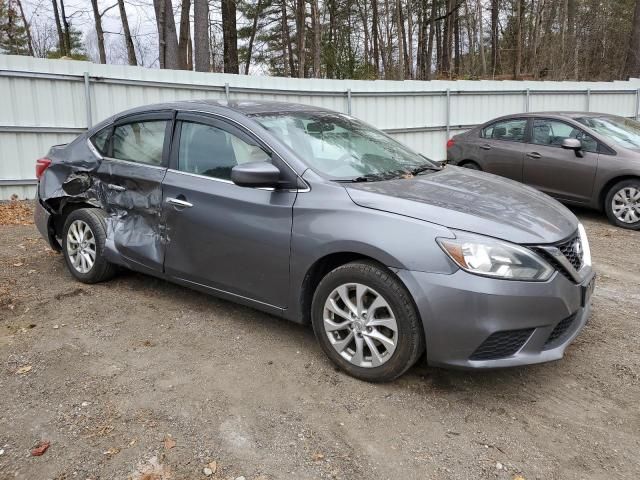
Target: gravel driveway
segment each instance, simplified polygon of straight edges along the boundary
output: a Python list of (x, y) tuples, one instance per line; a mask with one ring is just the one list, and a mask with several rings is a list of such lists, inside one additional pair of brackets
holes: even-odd
[[(491, 372), (455, 372), (417, 366), (395, 383), (377, 385), (362, 383), (335, 370), (316, 345), (311, 329), (135, 273), (123, 273), (109, 283), (91, 286), (74, 282), (64, 266), (62, 257), (48, 250), (32, 225), (0, 226), (0, 479), (198, 479), (203, 478), (290, 479), (586, 479), (637, 478), (640, 462), (640, 233), (613, 228), (598, 214), (578, 211), (590, 236), (598, 280), (591, 322), (559, 363)], [(30, 450), (43, 440), (51, 443), (45, 454), (33, 457)]]

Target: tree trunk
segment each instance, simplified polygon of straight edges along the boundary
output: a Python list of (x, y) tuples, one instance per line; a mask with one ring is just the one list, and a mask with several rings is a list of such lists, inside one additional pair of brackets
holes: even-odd
[(249, 41), (247, 49), (247, 57), (245, 67), (245, 75), (249, 75), (249, 71), (254, 41), (257, 31), (259, 17), (261, 16), (262, 10), (262, 0), (258, 0), (258, 1), (254, 15), (252, 27)]
[(25, 31), (27, 38), (28, 48), (30, 56), (35, 56), (34, 53), (32, 38), (31, 33), (31, 28), (29, 23), (26, 18), (23, 8), (21, 0), (16, 0), (19, 8), (22, 20), (24, 25)]
[(498, 33), (499, 5), (499, 0), (491, 0), (491, 60), (490, 64), (491, 68), (491, 74), (492, 78), (496, 76), (499, 60), (499, 55), (498, 48), (499, 50)]
[[(450, 16), (452, 16), (454, 43), (454, 73), (457, 77), (460, 73), (461, 63), (461, 55), (460, 34), (459, 9), (455, 7), (455, 12)], [(452, 0), (452, 7), (454, 7), (456, 0)]]
[(322, 28), (319, 9), (318, 0), (311, 0), (312, 27), (313, 31), (313, 70), (315, 78), (321, 78), (321, 30)]
[(431, 71), (433, 55), (433, 43), (435, 31), (435, 26), (436, 24), (435, 19), (437, 15), (437, 0), (432, 0), (431, 16), (430, 20), (426, 59), (424, 63), (425, 73), (424, 78), (429, 81), (431, 77)]
[(221, 10), (222, 16), (223, 41), (224, 63), (224, 72), (239, 74), (239, 67), (237, 45), (236, 9), (235, 0), (222, 0), (222, 6)]
[(306, 36), (305, 32), (306, 22), (306, 0), (297, 0), (296, 5), (296, 51), (298, 59), (298, 69), (297, 73), (299, 78), (305, 78), (305, 40)]
[(640, 78), (640, 0), (636, 0), (631, 36), (629, 43), (624, 72), (626, 77)]
[(295, 65), (292, 46), (291, 38), (288, 21), (288, 15), (286, 7), (286, 0), (282, 0), (281, 3), (284, 43), (286, 47), (288, 58), (288, 72), (287, 76), (294, 76), (295, 72)]
[(210, 53), (209, 30), (209, 7), (208, 0), (194, 0), (194, 45), (195, 71), (206, 72), (210, 71)]
[(485, 53), (484, 48), (484, 41), (483, 18), (482, 4), (479, 0), (477, 3), (478, 31), (478, 37), (479, 52), (481, 63), (481, 73), (484, 78), (487, 74), (487, 69)]
[(519, 79), (521, 72), (522, 60), (523, 38), (524, 9), (525, 7), (524, 0), (517, 0), (515, 4), (516, 9), (515, 13), (516, 21), (516, 37), (515, 54), (513, 76), (514, 80)]
[(137, 62), (135, 50), (128, 22), (127, 14), (125, 9), (124, 0), (118, 0), (118, 4), (122, 23), (127, 51), (128, 61), (129, 65), (137, 66)]
[(190, 18), (191, 0), (182, 0), (181, 3), (180, 28), (178, 43), (179, 63), (181, 69), (189, 69), (188, 67), (190, 63), (189, 55), (190, 37), (191, 39), (190, 30)]
[(400, 80), (404, 80), (405, 76), (404, 53), (404, 18), (402, 17), (401, 0), (396, 0), (396, 18), (397, 28), (398, 50), (398, 67), (397, 78)]
[(379, 47), (378, 22), (379, 24), (378, 13), (378, 0), (372, 0), (371, 6), (372, 10), (372, 36), (373, 48), (374, 66), (376, 73), (376, 78), (379, 78), (380, 74), (380, 70), (379, 57), (380, 56)]
[(180, 69), (179, 61), (178, 44), (175, 22), (172, 7), (171, 0), (154, 0), (154, 7), (156, 15), (156, 19), (158, 30), (159, 56), (160, 68), (169, 69)]
[(64, 39), (66, 55), (71, 55), (71, 44), (70, 27), (66, 16), (64, 4), (64, 0), (60, 0), (60, 13), (64, 28)]
[(456, 0), (447, 0), (446, 4), (446, 16), (444, 20), (443, 42), (442, 51), (442, 73), (451, 78), (452, 69), (451, 68), (451, 61), (453, 37), (453, 15), (448, 14), (450, 11)]
[(288, 35), (288, 22), (286, 8), (286, 4), (285, 0), (281, 0), (281, 22), (282, 44), (283, 71), (285, 77), (290, 76), (291, 72), (289, 61), (290, 56), (288, 53), (287, 46), (290, 45)]
[(52, 0), (52, 3), (57, 31), (58, 37), (59, 50), (60, 56), (67, 56), (66, 48), (65, 39), (60, 19), (57, 2), (56, 0)]
[(104, 34), (102, 26), (101, 16), (99, 11), (98, 6), (97, 0), (91, 0), (92, 7), (94, 16), (94, 20), (97, 37), (99, 54), (99, 60), (101, 64), (106, 64), (106, 54), (104, 40)]

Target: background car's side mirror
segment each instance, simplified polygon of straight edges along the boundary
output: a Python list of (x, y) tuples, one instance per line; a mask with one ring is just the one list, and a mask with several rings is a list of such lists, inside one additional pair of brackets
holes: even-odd
[(258, 188), (277, 188), (280, 177), (280, 170), (270, 162), (260, 161), (240, 164), (232, 168), (231, 173), (231, 180), (238, 186)]
[(573, 138), (565, 138), (562, 142), (561, 147), (565, 149), (574, 150), (576, 156), (583, 157), (582, 150), (582, 144), (580, 140)]

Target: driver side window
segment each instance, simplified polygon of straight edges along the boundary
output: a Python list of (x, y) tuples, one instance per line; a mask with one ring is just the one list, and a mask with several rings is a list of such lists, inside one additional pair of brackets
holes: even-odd
[(533, 124), (531, 138), (531, 143), (539, 145), (543, 145), (561, 147), (563, 140), (570, 138), (581, 140), (583, 150), (589, 152), (597, 152), (598, 148), (598, 144), (596, 140), (582, 131), (582, 130), (562, 121), (547, 119), (534, 119)]
[(239, 164), (263, 161), (270, 161), (269, 155), (258, 146), (249, 143), (228, 131), (215, 126), (192, 122), (185, 121), (181, 122), (181, 129), (178, 156), (178, 169), (184, 172), (197, 174), (230, 181), (232, 168)]

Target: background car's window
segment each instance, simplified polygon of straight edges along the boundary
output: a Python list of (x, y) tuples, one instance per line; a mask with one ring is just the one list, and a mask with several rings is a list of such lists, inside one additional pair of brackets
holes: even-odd
[(582, 130), (562, 121), (547, 119), (534, 119), (533, 123), (531, 143), (541, 145), (555, 146), (560, 147), (564, 139), (571, 138), (577, 139), (581, 141), (583, 150), (596, 153), (598, 145), (596, 140), (582, 131)]
[(100, 154), (105, 155), (107, 154), (108, 142), (110, 136), (111, 130), (111, 126), (108, 126), (95, 134), (91, 137), (91, 141), (94, 146)]
[(606, 137), (618, 145), (625, 148), (636, 149), (640, 149), (640, 123), (634, 120), (615, 116), (602, 116), (598, 117), (585, 117), (575, 119), (579, 122), (589, 127), (597, 133)]
[(114, 131), (113, 140), (113, 158), (158, 166), (162, 165), (162, 155), (167, 121), (164, 120), (160, 121), (149, 121), (135, 122), (123, 125), (117, 126)]
[(262, 161), (270, 161), (269, 155), (257, 145), (249, 144), (237, 136), (214, 126), (188, 122), (183, 122), (181, 128), (178, 162), (178, 167), (181, 171), (223, 179), (231, 179), (231, 169), (238, 164)]
[(523, 142), (526, 126), (526, 119), (511, 119), (494, 123), (486, 127), (482, 131), (481, 136), (486, 139), (490, 139), (508, 141)]

